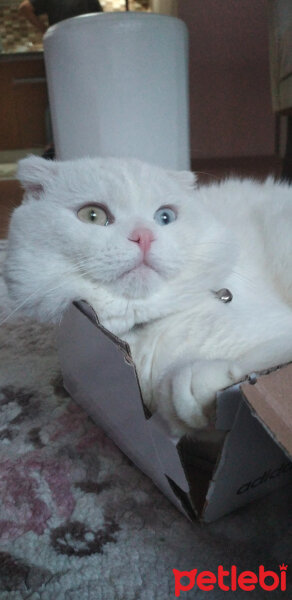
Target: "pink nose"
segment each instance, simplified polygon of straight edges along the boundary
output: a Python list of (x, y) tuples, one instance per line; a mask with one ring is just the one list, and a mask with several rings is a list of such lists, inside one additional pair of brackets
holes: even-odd
[(134, 230), (130, 235), (128, 239), (131, 241), (138, 243), (144, 255), (147, 253), (150, 247), (153, 240), (154, 240), (154, 236), (151, 230), (146, 228), (141, 227)]

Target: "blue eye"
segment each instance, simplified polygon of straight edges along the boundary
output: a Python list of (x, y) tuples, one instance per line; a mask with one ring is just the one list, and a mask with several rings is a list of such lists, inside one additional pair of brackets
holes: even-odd
[(172, 209), (168, 207), (162, 207), (156, 211), (154, 215), (154, 219), (157, 224), (162, 226), (167, 225), (171, 223), (177, 219), (177, 217), (176, 212)]

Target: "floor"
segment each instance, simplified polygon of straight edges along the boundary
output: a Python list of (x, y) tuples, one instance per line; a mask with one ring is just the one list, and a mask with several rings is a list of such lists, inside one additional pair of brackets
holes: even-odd
[[(281, 169), (282, 165), (280, 159), (271, 157), (249, 157), (245, 158), (221, 159), (208, 159), (194, 160), (192, 164), (192, 170), (196, 171), (200, 182), (205, 183), (215, 180), (219, 180), (231, 174), (243, 177), (253, 177), (259, 179), (263, 179), (270, 174), (280, 177)], [(22, 194), (22, 190), (18, 182), (15, 180), (16, 160), (30, 152), (29, 151), (21, 151), (21, 156), (16, 153), (6, 153), (5, 157), (0, 152), (0, 239), (4, 239), (7, 236), (10, 217), (13, 211), (21, 202)], [(9, 176), (8, 173), (8, 168), (5, 176), (5, 166), (9, 165)], [(39, 154), (38, 148), (35, 152)]]

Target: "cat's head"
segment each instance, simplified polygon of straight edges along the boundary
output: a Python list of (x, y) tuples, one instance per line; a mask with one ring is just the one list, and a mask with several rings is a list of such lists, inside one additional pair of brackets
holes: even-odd
[(9, 234), (8, 256), (4, 274), (11, 294), (17, 303), (22, 303), (27, 313), (42, 319), (56, 319), (71, 300), (82, 298), (91, 301), (97, 290), (104, 289), (115, 297), (127, 298), (129, 302), (141, 297), (147, 300), (164, 285), (177, 277), (191, 260), (192, 249), (197, 238), (201, 239), (206, 222), (205, 214), (194, 202), (194, 175), (189, 172), (169, 171), (131, 159), (97, 158), (86, 158), (67, 162), (49, 161), (33, 156), (19, 162), (18, 176), (25, 191), (23, 203), (13, 214)]

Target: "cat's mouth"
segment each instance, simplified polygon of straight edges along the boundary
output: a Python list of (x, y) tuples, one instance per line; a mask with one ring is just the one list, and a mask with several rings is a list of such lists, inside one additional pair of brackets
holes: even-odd
[(129, 275), (135, 274), (135, 273), (143, 275), (149, 272), (150, 271), (157, 272), (157, 271), (144, 257), (144, 260), (139, 263), (131, 268), (123, 272), (119, 277), (119, 279), (123, 278)]

